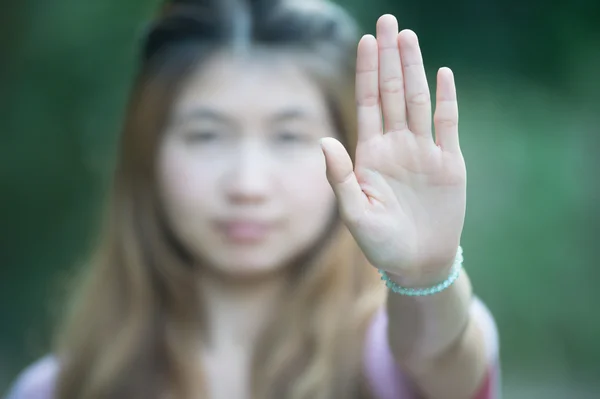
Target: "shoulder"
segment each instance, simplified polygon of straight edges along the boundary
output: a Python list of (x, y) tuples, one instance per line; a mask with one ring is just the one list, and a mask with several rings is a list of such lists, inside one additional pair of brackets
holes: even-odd
[(19, 375), (5, 399), (52, 399), (54, 395), (54, 390), (59, 368), (57, 359), (53, 356), (47, 356), (37, 361), (28, 367)]

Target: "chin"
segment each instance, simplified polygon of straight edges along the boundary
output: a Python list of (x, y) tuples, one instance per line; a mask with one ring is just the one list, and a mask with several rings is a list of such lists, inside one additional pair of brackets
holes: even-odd
[(215, 259), (211, 262), (213, 271), (226, 277), (238, 279), (256, 279), (265, 278), (277, 274), (285, 269), (286, 262), (280, 261), (276, 259), (254, 258), (248, 256), (244, 257), (230, 257), (223, 259)]

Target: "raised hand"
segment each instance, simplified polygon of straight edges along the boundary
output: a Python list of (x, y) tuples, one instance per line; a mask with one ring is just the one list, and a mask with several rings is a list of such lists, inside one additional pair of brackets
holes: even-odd
[(358, 141), (354, 166), (343, 144), (332, 138), (322, 139), (322, 146), (326, 159), (328, 179), (336, 194), (342, 217), (369, 261), (406, 285), (419, 286), (442, 281), (446, 278), (459, 245), (465, 217), (466, 195), (466, 169), (459, 145), (458, 130), (458, 109), (453, 74), (449, 68), (441, 68), (437, 75), (436, 107), (434, 116), (435, 140), (432, 131), (430, 95), (417, 35), (407, 29), (399, 33), (396, 18), (385, 14), (377, 22), (377, 38), (367, 34), (358, 43), (356, 75), (356, 93), (358, 124)]

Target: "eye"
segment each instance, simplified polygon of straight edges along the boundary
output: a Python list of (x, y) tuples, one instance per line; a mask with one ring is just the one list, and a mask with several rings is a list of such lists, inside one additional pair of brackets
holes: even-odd
[(198, 130), (194, 131), (186, 132), (185, 138), (188, 143), (192, 144), (196, 144), (209, 143), (218, 140), (221, 135), (217, 131), (211, 130)]
[(281, 130), (276, 133), (275, 138), (277, 142), (286, 144), (301, 143), (305, 143), (309, 140), (309, 136), (303, 132), (290, 130)]

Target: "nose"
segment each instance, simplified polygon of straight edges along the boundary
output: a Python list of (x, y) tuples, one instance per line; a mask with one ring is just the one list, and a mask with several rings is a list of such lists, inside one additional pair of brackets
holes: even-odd
[(232, 159), (230, 171), (225, 177), (226, 192), (229, 200), (234, 203), (257, 204), (267, 200), (271, 184), (271, 173), (268, 154), (260, 147), (259, 143), (251, 143), (242, 144)]

